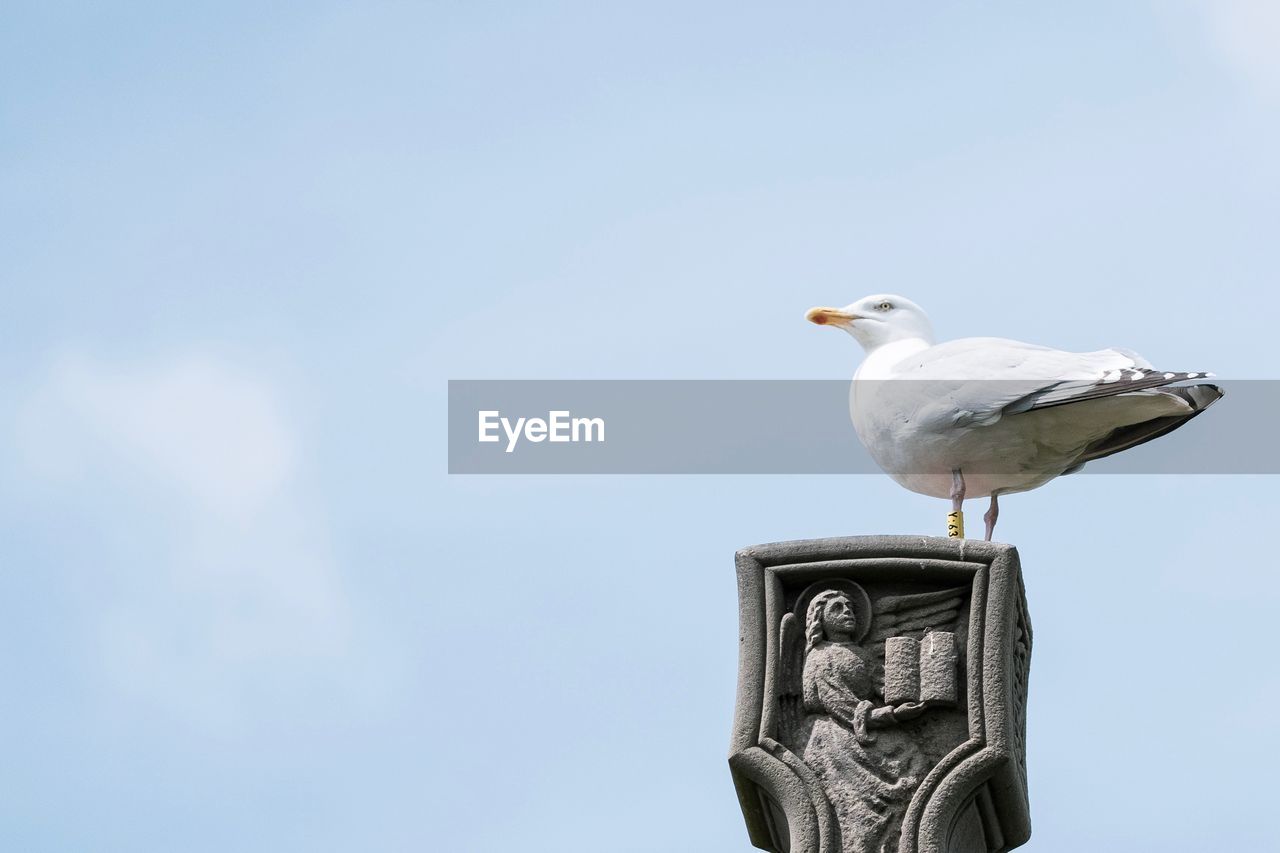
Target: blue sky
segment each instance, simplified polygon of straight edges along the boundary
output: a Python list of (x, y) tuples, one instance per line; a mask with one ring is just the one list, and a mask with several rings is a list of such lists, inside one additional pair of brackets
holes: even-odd
[[(802, 322), (804, 309), (882, 291), (903, 292), (929, 309), (941, 338), (996, 334), (1072, 349), (1131, 346), (1162, 367), (1271, 379), (1280, 200), (1280, 14), (1263, 0), (1048, 4), (938, 4), (912, 12), (873, 4), (246, 4), (8, 4), (0, 32), (0, 278), (2, 288), (0, 674), (4, 678), (0, 848), (35, 851), (748, 850), (725, 762), (736, 672), (735, 548), (778, 539), (861, 533), (941, 533), (944, 507), (876, 477), (448, 477), (445, 472), (445, 381), (450, 378), (839, 378), (854, 370), (854, 342)], [(1004, 503), (999, 533), (1021, 549), (1036, 635), (1029, 717), (1034, 852), (1266, 848), (1279, 681), (1270, 652), (1277, 583), (1267, 536), (1280, 503), (1273, 477), (1073, 477)]]

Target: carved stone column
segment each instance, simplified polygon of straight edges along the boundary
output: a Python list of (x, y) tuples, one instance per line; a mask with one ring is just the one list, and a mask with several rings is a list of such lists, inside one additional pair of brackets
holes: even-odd
[(1017, 552), (1011, 545), (955, 539), (895, 536), (871, 536), (785, 542), (749, 547), (737, 553), (740, 618), (740, 659), (737, 703), (729, 762), (751, 842), (758, 848), (786, 853), (993, 853), (1022, 845), (1030, 835), (1025, 763), (1025, 719), (1031, 635)]

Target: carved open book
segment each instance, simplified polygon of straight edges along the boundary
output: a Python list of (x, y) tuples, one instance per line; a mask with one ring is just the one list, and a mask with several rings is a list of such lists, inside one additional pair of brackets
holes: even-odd
[(887, 704), (894, 705), (906, 702), (923, 702), (931, 706), (954, 707), (958, 700), (958, 651), (954, 632), (933, 631), (925, 634), (921, 639), (903, 636), (887, 638), (885, 645), (884, 697)]

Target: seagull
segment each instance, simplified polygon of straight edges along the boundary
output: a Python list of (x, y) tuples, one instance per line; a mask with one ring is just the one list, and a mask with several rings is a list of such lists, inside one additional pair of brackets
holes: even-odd
[(1160, 372), (1138, 354), (1118, 347), (1079, 354), (1002, 338), (966, 338), (937, 344), (927, 315), (915, 302), (895, 294), (870, 295), (843, 308), (817, 307), (806, 312), (809, 322), (845, 329), (867, 352), (853, 379), (849, 406), (855, 431), (875, 462), (895, 481), (911, 491), (953, 501), (948, 534), (963, 537), (962, 502), (967, 497), (991, 497), (985, 520), (985, 540), (991, 539), (999, 512), (998, 496), (1036, 488), (1061, 475), (1078, 471), (1085, 463), (1126, 450), (1177, 429), (1223, 396), (1221, 388), (1209, 383), (1176, 384), (1213, 376), (1205, 372)]

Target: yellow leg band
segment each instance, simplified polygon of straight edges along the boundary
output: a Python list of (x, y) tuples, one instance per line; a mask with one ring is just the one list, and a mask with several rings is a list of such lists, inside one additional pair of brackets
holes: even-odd
[(947, 514), (947, 532), (948, 538), (964, 538), (964, 524), (962, 511), (954, 511)]

